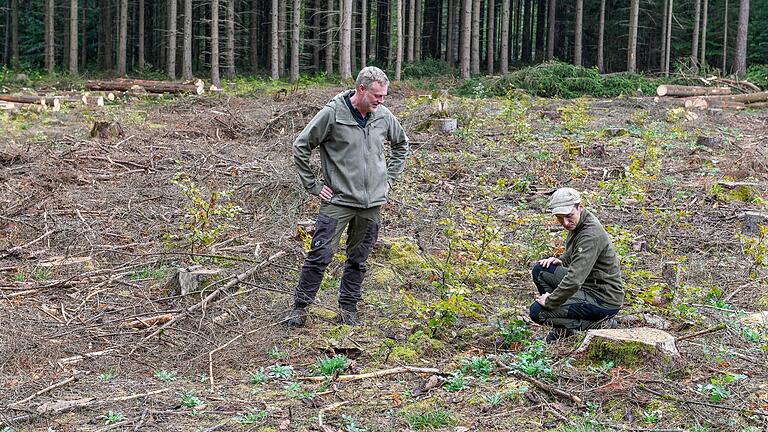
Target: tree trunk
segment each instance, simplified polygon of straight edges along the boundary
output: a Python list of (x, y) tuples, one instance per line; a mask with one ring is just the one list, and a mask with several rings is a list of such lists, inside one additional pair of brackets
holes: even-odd
[(11, 21), (10, 26), (10, 65), (15, 68), (19, 66), (19, 55), (18, 32), (18, 0), (11, 0), (10, 13), (10, 17)]
[(168, 37), (167, 72), (168, 76), (173, 81), (176, 77), (176, 36), (177, 28), (176, 24), (177, 16), (177, 0), (169, 0), (168, 23)]
[(80, 52), (80, 67), (82, 70), (86, 70), (87, 60), (87, 38), (88, 34), (87, 29), (88, 28), (87, 21), (88, 1), (86, 0), (84, 6), (79, 8), (81, 12), (81, 16), (80, 18), (83, 31), (80, 32), (81, 38), (80, 44), (82, 48), (79, 52)]
[(351, 71), (357, 70), (356, 62), (357, 46), (356, 38), (357, 20), (357, 0), (350, 0), (351, 4), (350, 36), (350, 67)]
[(457, 41), (454, 29), (457, 15), (456, 13), (456, 6), (457, 0), (448, 0), (448, 9), (447, 13), (448, 17), (448, 30), (446, 40), (446, 63), (449, 68), (453, 68), (455, 63), (454, 62), (455, 58), (453, 54), (454, 52), (454, 46)]
[(480, 62), (480, 12), (481, 0), (472, 0), (472, 13), (471, 36), (471, 49), (470, 53), (471, 57), (471, 62), (470, 66), (471, 70), (471, 74), (479, 74), (480, 70), (479, 66)]
[(54, 8), (54, 0), (46, 0), (45, 7), (45, 67), (48, 73), (53, 73), (55, 68), (55, 45)]
[(415, 30), (416, 0), (409, 0), (408, 3), (409, 8), (408, 11), (408, 34), (407, 57), (406, 55), (407, 62), (412, 63), (414, 58), (415, 38)]
[(723, 43), (722, 66), (722, 71), (723, 75), (727, 75), (727, 64), (728, 30), (728, 15), (729, 17), (728, 8), (728, 0), (725, 0), (724, 11), (724, 24)]
[(321, 35), (320, 27), (319, 0), (312, 0), (311, 17), (312, 25), (312, 43), (313, 65), (313, 73), (319, 74), (321, 70), (321, 54), (320, 33)]
[(707, 33), (708, 19), (708, 0), (703, 0), (702, 20), (701, 31), (701, 41), (700, 46), (701, 52), (699, 60), (699, 64), (703, 67), (705, 63)]
[(746, 74), (746, 63), (747, 41), (748, 31), (749, 9), (749, 0), (741, 0), (739, 10), (739, 19), (738, 23), (736, 47), (735, 62), (735, 69), (734, 71), (737, 76), (742, 77)]
[(663, 73), (666, 59), (666, 44), (667, 38), (666, 34), (667, 28), (667, 16), (669, 8), (669, 0), (664, 0), (662, 16), (662, 22), (660, 51), (659, 70)]
[(210, 34), (211, 44), (210, 48), (211, 54), (211, 58), (210, 62), (211, 66), (211, 77), (212, 85), (221, 90), (220, 70), (219, 29), (219, 7), (220, 5), (219, 0), (212, 0), (211, 5), (211, 13)]
[(698, 72), (697, 57), (698, 59), (698, 48), (700, 25), (701, 4), (701, 0), (694, 0), (694, 25), (692, 37), (691, 65), (694, 70)]
[(462, 19), (460, 55), (460, 73), (462, 78), (466, 79), (470, 78), (470, 60), (471, 38), (472, 6), (472, 0), (463, 0), (462, 7)]
[(259, 7), (260, 7), (259, 0), (251, 0), (250, 8), (249, 37), (249, 57), (250, 69), (252, 73), (256, 73), (258, 70), (258, 35), (259, 29), (258, 25)]
[(360, 38), (361, 42), (360, 51), (360, 63), (361, 69), (366, 67), (367, 63), (367, 53), (368, 31), (368, 12), (367, 0), (361, 0), (361, 33)]
[(665, 45), (666, 49), (664, 69), (665, 75), (669, 74), (670, 67), (671, 49), (671, 41), (672, 27), (674, 4), (674, 0), (669, 0), (669, 8), (667, 16), (667, 27), (666, 36), (667, 36)]
[(605, 13), (605, 0), (601, 0), (600, 4), (599, 19), (598, 40), (597, 63), (598, 69), (600, 73), (605, 73), (604, 60), (604, 47)]
[(285, 68), (287, 49), (287, 38), (286, 31), (287, 23), (286, 19), (287, 11), (287, 6), (288, 0), (282, 0), (279, 5), (278, 14), (279, 12), (278, 21), (278, 40), (279, 60), (278, 64), (279, 74), (283, 78), (286, 74)]
[[(78, 62), (79, 58), (78, 53), (78, 0), (70, 0), (70, 32), (69, 67), (69, 73), (72, 75), (77, 75), (78, 71)], [(83, 48), (86, 49), (85, 45)]]
[[(582, 39), (583, 17), (583, 0), (576, 0), (575, 22), (574, 37), (574, 65), (578, 66), (582, 66)], [(633, 37), (631, 31), (632, 26), (630, 23), (630, 45), (633, 45), (632, 39)], [(632, 0), (633, 3), (638, 1), (636, 0)], [(636, 32), (635, 35), (635, 43), (636, 45)], [(633, 58), (634, 54), (632, 54)]]
[(404, 41), (403, 32), (404, 27), (403, 22), (403, 0), (397, 0), (397, 9), (396, 16), (397, 22), (396, 26), (397, 32), (397, 47), (395, 63), (395, 72), (394, 81), (399, 82), (401, 78), (403, 55), (403, 45)]
[(547, 0), (538, 0), (536, 22), (536, 33), (535, 56), (535, 62), (540, 63), (544, 60), (545, 52), (545, 45), (544, 34), (546, 14), (546, 10)]
[(140, 73), (143, 73), (145, 68), (145, 4), (144, 0), (138, 0), (138, 53), (137, 66)]
[[(422, 44), (423, 22), (423, 8), (424, 10), (423, 0), (416, 0), (416, 22), (415, 26), (416, 38), (414, 52), (414, 58), (415, 62), (421, 62), (422, 58)], [(454, 33), (454, 40), (456, 35)], [(456, 45), (454, 41), (454, 47)]]
[(493, 75), (494, 71), (495, 51), (495, 40), (496, 36), (495, 21), (495, 4), (494, 0), (488, 0), (487, 8), (488, 12), (487, 23), (488, 23), (487, 30), (487, 43), (486, 47), (487, 49), (486, 60), (487, 64), (486, 67), (488, 75)]
[(671, 85), (659, 85), (656, 92), (658, 96), (693, 96), (716, 95), (730, 95), (732, 90), (728, 87), (713, 87), (693, 86)]
[[(327, 0), (327, 8), (325, 12), (326, 16), (326, 32), (325, 55), (325, 71), (328, 76), (333, 75), (333, 49), (334, 45), (333, 40), (333, 34), (335, 30), (334, 25), (334, 0)], [(276, 4), (277, 0), (273, 0), (273, 4)]]
[(511, 58), (511, 62), (515, 63), (520, 60), (521, 46), (520, 41), (521, 27), (521, 9), (523, 0), (515, 0), (513, 4), (514, 6), (512, 30)]
[(636, 73), (637, 45), (638, 24), (639, 4), (639, 0), (631, 0), (630, 6), (629, 29), (627, 60), (627, 71), (630, 73)]
[(279, 79), (280, 75), (279, 70), (279, 45), (278, 41), (279, 37), (279, 27), (278, 23), (279, 17), (279, 4), (278, 0), (272, 0), (271, 5), (271, 72), (271, 78), (275, 80)]
[(128, 39), (127, 41), (128, 19), (128, 0), (120, 0), (118, 7), (119, 18), (118, 19), (119, 31), (118, 42), (117, 65), (117, 74), (120, 76), (125, 76), (127, 72), (127, 47)]
[[(341, 79), (344, 80), (351, 79), (350, 49), (351, 35), (351, 4), (352, 0), (341, 0), (342, 11), (340, 51), (340, 56), (339, 63)], [(398, 29), (402, 28), (401, 23), (398, 23)], [(398, 32), (398, 38), (400, 35)]]
[(510, 4), (510, 0), (502, 0), (501, 34), (500, 59), (500, 73), (503, 75), (507, 74), (509, 70), (509, 24)]
[(183, 38), (182, 69), (182, 75), (183, 79), (188, 80), (192, 79), (193, 75), (192, 70), (192, 42), (193, 38), (192, 31), (192, 0), (184, 0)]
[(547, 47), (547, 53), (546, 58), (550, 61), (554, 59), (555, 36), (556, 11), (557, 5), (557, 0), (549, 0), (548, 15), (547, 26), (548, 24)]
[[(531, 63), (532, 55), (532, 29), (531, 24), (533, 0), (525, 0), (523, 7), (523, 25), (522, 44), (521, 61), (528, 64)], [(581, 1), (583, 0), (576, 0)]]
[(227, 62), (227, 78), (231, 79), (235, 77), (236, 71), (235, 65), (236, 61), (235, 54), (235, 0), (226, 0), (227, 4), (226, 30), (227, 36), (226, 48), (227, 52), (226, 58)]
[(293, 22), (291, 48), (291, 64), (290, 83), (297, 83), (299, 79), (299, 45), (301, 21), (301, 0), (293, 0)]

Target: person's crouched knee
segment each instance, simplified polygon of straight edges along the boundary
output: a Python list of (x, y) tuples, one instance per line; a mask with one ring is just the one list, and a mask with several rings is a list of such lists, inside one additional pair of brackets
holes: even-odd
[(539, 276), (545, 269), (540, 263), (536, 262), (534, 262), (531, 268), (531, 273), (533, 281), (537, 283)]
[(538, 324), (543, 324), (543, 320), (541, 319), (540, 315), (543, 310), (543, 308), (538, 302), (534, 302), (530, 307), (529, 312), (529, 316), (531, 320)]

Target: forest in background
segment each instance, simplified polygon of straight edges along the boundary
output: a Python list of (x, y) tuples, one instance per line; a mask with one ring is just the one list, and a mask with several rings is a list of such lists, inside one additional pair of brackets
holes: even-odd
[(395, 79), (452, 74), (467, 78), (473, 75), (506, 73), (511, 69), (555, 59), (578, 66), (595, 67), (601, 72), (710, 73), (745, 75), (748, 64), (766, 75), (761, 65), (768, 63), (768, 0), (633, 0), (628, 2), (612, 0), (295, 0), (291, 2), (272, 0), (67, 0), (3, 0), (0, 4), (0, 36), (5, 41), (0, 60), (8, 69), (39, 69), (89, 75), (148, 76), (175, 78), (206, 77), (219, 87), (221, 76), (260, 74), (297, 81), (301, 74), (340, 75), (343, 80), (365, 65), (381, 65)]

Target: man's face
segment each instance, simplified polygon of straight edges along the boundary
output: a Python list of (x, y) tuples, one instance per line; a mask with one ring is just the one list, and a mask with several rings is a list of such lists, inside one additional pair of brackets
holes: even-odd
[(583, 204), (579, 203), (573, 207), (569, 214), (561, 215), (555, 215), (559, 224), (568, 231), (573, 231), (579, 223), (581, 212), (583, 208)]
[(362, 84), (358, 86), (357, 90), (360, 94), (361, 98), (361, 103), (359, 109), (361, 114), (365, 115), (369, 112), (376, 111), (379, 105), (383, 104), (384, 98), (388, 91), (388, 85), (383, 85), (375, 80), (369, 88), (365, 88)]

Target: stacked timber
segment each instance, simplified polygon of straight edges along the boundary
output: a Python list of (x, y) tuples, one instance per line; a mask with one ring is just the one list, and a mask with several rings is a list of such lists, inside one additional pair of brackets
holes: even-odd
[(131, 79), (120, 78), (115, 80), (103, 81), (91, 80), (86, 82), (85, 86), (87, 90), (103, 91), (108, 92), (114, 91), (123, 92), (128, 92), (132, 94), (148, 93), (155, 94), (167, 93), (171, 94), (190, 93), (199, 95), (204, 93), (204, 84), (202, 80), (197, 80), (181, 83), (162, 81)]
[(0, 95), (0, 99), (3, 103), (0, 107), (0, 109), (7, 110), (24, 110), (43, 111), (47, 109), (51, 109), (54, 111), (60, 111), (60, 102), (54, 99), (49, 99), (44, 96), (34, 95), (4, 95)]
[(733, 109), (740, 110), (748, 107), (753, 108), (760, 108), (765, 107), (768, 102), (768, 91), (762, 91), (740, 94), (731, 94), (731, 89), (728, 87), (712, 87), (690, 86), (666, 85), (661, 85), (657, 87), (657, 95), (663, 96), (686, 97), (683, 99), (685, 108), (708, 109), (712, 108), (717, 109)]

